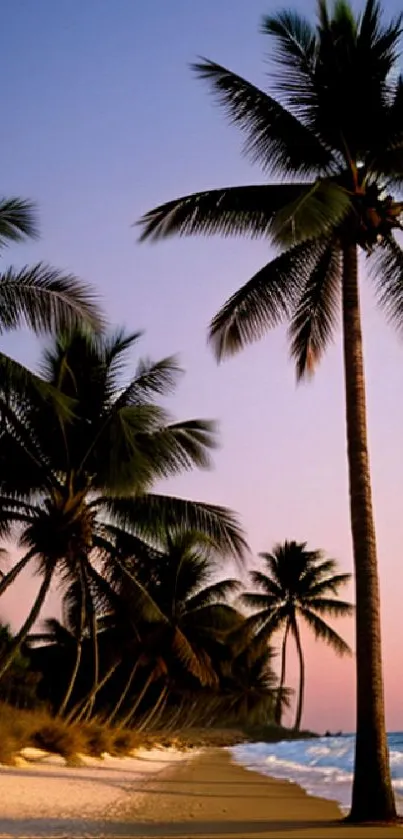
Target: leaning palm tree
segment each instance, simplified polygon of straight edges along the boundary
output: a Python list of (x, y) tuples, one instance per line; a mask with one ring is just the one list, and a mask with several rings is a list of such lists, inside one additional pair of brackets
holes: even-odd
[[(270, 639), (273, 633), (282, 630), (283, 634), (281, 653), (280, 698), (285, 684), (287, 643), (291, 635), (295, 639), (299, 662), (299, 688), (294, 729), (299, 731), (301, 723), (305, 683), (305, 665), (300, 633), (299, 622), (305, 623), (317, 638), (328, 644), (340, 655), (351, 653), (345, 641), (324, 621), (323, 616), (334, 617), (352, 615), (353, 605), (337, 598), (338, 590), (350, 580), (351, 574), (336, 573), (336, 562), (323, 556), (322, 551), (308, 551), (306, 543), (286, 542), (275, 546), (272, 553), (260, 553), (266, 567), (264, 571), (251, 571), (252, 582), (260, 591), (242, 594), (243, 605), (259, 610), (253, 615), (252, 622), (257, 626), (259, 637)], [(281, 724), (281, 702), (277, 701), (275, 715), (277, 724)]]
[[(43, 263), (32, 266), (16, 270), (10, 267), (0, 273), (0, 336), (7, 331), (25, 324), (36, 333), (53, 333), (61, 329), (71, 329), (85, 323), (91, 328), (100, 328), (101, 318), (96, 306), (93, 291), (71, 275), (61, 272)], [(32, 203), (20, 198), (2, 198), (0, 202), (0, 249), (11, 242), (22, 242), (29, 238), (35, 238), (37, 233), (36, 214)], [(21, 365), (0, 351), (0, 377), (3, 382), (7, 381), (10, 387), (35, 385), (43, 395), (49, 392), (42, 383)]]
[(365, 388), (357, 256), (361, 251), (372, 271), (379, 303), (400, 330), (403, 320), (403, 252), (394, 231), (401, 229), (403, 202), (396, 200), (403, 183), (403, 76), (399, 74), (399, 41), (402, 31), (402, 16), (385, 24), (380, 3), (368, 0), (358, 18), (347, 0), (334, 3), (330, 12), (325, 0), (318, 0), (317, 25), (290, 10), (263, 18), (263, 32), (271, 38), (272, 88), (268, 93), (215, 62), (204, 60), (193, 66), (198, 76), (207, 81), (231, 120), (245, 134), (245, 153), (269, 175), (277, 175), (277, 182), (204, 191), (169, 202), (146, 214), (142, 220), (143, 238), (157, 239), (174, 234), (212, 234), (261, 236), (278, 247), (281, 252), (229, 299), (211, 323), (210, 338), (219, 360), (238, 351), (284, 319), (290, 321), (290, 344), (298, 379), (311, 375), (333, 336), (342, 309), (351, 520), (356, 586), (357, 690), (356, 751), (351, 820), (392, 820), (396, 814), (389, 769), (384, 710), (378, 574), (367, 437)]
[[(115, 718), (127, 696), (139, 666), (150, 661), (158, 661), (163, 655), (169, 676), (171, 663), (179, 680), (188, 675), (202, 685), (218, 686), (218, 676), (213, 664), (217, 647), (224, 645), (228, 633), (239, 621), (239, 614), (228, 600), (241, 587), (237, 579), (214, 579), (218, 571), (220, 555), (211, 537), (200, 531), (168, 528), (160, 540), (160, 549), (145, 556), (127, 533), (120, 541), (121, 563), (113, 564), (107, 558), (103, 573), (117, 596), (117, 621), (125, 626), (126, 643), (131, 661), (127, 682), (107, 722)], [(133, 592), (136, 604), (138, 598), (136, 589), (132, 591), (126, 575), (127, 570), (143, 586), (166, 619), (165, 626), (161, 624), (133, 621)], [(152, 680), (152, 670), (148, 676)]]
[(99, 571), (102, 556), (118, 566), (136, 589), (138, 615), (148, 614), (150, 620), (165, 620), (163, 615), (145, 589), (121, 562), (117, 543), (127, 531), (140, 543), (156, 544), (170, 524), (180, 529), (195, 528), (208, 535), (218, 553), (241, 556), (247, 546), (235, 515), (226, 508), (153, 493), (152, 486), (155, 481), (195, 467), (208, 467), (209, 451), (215, 446), (215, 429), (212, 423), (200, 420), (172, 422), (167, 412), (155, 402), (175, 387), (179, 370), (176, 360), (168, 358), (156, 363), (140, 361), (134, 376), (127, 382), (122, 375), (128, 353), (138, 340), (138, 334), (96, 338), (79, 332), (56, 340), (46, 353), (43, 364), (44, 380), (74, 404), (74, 417), (63, 421), (50, 402), (47, 406), (33, 397), (22, 399), (18, 393), (11, 405), (19, 423), (4, 421), (0, 429), (0, 536), (15, 533), (24, 555), (0, 581), (0, 596), (26, 567), (35, 563), (41, 578), (39, 590), (28, 616), (4, 658), (0, 660), (0, 677), (38, 618), (53, 579), (79, 583), (82, 615), (86, 612), (84, 624), (90, 628), (94, 646), (94, 682), (98, 679), (96, 613), (91, 592), (94, 585), (108, 597), (109, 587)]
[[(92, 636), (92, 627), (88, 623), (90, 615), (95, 614), (96, 651), (98, 648), (98, 640), (99, 622), (98, 617), (100, 606), (104, 606), (107, 599), (93, 580), (88, 587), (83, 586), (83, 581), (80, 568), (78, 576), (76, 568), (71, 581), (63, 593), (61, 604), (62, 610), (62, 621), (55, 618), (47, 618), (43, 623), (42, 631), (30, 633), (27, 639), (28, 645), (32, 647), (38, 644), (50, 646), (58, 652), (58, 658), (63, 659), (63, 680), (60, 685), (64, 692), (58, 702), (57, 710), (59, 715), (63, 715), (68, 706), (74, 690), (82, 661), (82, 657), (87, 639)], [(96, 668), (96, 678), (98, 678), (98, 668)], [(65, 676), (68, 680), (63, 684)]]

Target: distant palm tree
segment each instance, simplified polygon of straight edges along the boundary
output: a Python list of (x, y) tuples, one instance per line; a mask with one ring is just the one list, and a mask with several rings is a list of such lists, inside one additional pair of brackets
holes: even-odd
[[(0, 336), (5, 332), (25, 324), (36, 333), (53, 333), (63, 329), (72, 329), (85, 323), (91, 328), (99, 329), (103, 322), (95, 303), (95, 296), (89, 287), (80, 282), (72, 275), (61, 272), (42, 263), (16, 270), (10, 267), (0, 273)], [(11, 242), (22, 242), (29, 238), (35, 238), (37, 233), (36, 214), (32, 203), (20, 198), (2, 198), (0, 202), (0, 249)], [(42, 392), (47, 392), (43, 384), (20, 364), (0, 351), (0, 381), (14, 387), (36, 384)], [(0, 400), (0, 411), (3, 404)]]
[[(329, 594), (337, 595), (339, 588), (350, 580), (351, 575), (335, 573), (337, 566), (335, 560), (325, 559), (322, 551), (307, 551), (306, 543), (286, 542), (275, 546), (272, 553), (261, 553), (260, 557), (264, 560), (267, 572), (251, 571), (252, 582), (261, 591), (243, 594), (241, 598), (244, 605), (260, 610), (253, 616), (253, 622), (259, 629), (259, 635), (271, 639), (272, 633), (283, 629), (283, 636), (281, 657), (280, 698), (285, 684), (287, 643), (291, 635), (295, 639), (299, 662), (299, 689), (294, 728), (299, 731), (302, 717), (305, 682), (305, 666), (299, 627), (299, 620), (303, 621), (314, 633), (316, 637), (326, 642), (340, 655), (350, 654), (351, 650), (344, 640), (324, 621), (322, 616), (332, 617), (351, 615), (354, 607), (349, 603), (329, 596)], [(275, 716), (277, 724), (281, 724), (281, 702), (277, 701)]]
[[(156, 404), (156, 399), (173, 389), (180, 369), (172, 357), (156, 363), (140, 361), (134, 376), (127, 382), (122, 377), (127, 355), (137, 341), (138, 335), (119, 335), (97, 338), (77, 333), (56, 340), (44, 356), (43, 373), (45, 381), (74, 403), (74, 417), (62, 422), (50, 403), (47, 407), (33, 399), (15, 398), (12, 407), (18, 419), (18, 426), (6, 420), (0, 428), (0, 533), (6, 536), (17, 528), (19, 543), (27, 552), (0, 581), (0, 596), (28, 564), (35, 563), (43, 580), (28, 616), (0, 665), (1, 676), (39, 615), (52, 581), (56, 576), (69, 582), (79, 580), (82, 602), (88, 611), (86, 619), (96, 644), (96, 615), (89, 592), (94, 583), (102, 591), (107, 585), (97, 570), (102, 557), (120, 566), (128, 581), (136, 586), (139, 615), (159, 620), (164, 617), (147, 592), (121, 563), (116, 544), (125, 532), (133, 534), (141, 545), (144, 540), (155, 545), (171, 524), (180, 529), (195, 528), (208, 535), (220, 555), (242, 555), (247, 544), (234, 514), (225, 508), (150, 492), (155, 481), (190, 469), (209, 466), (209, 452), (215, 444), (214, 424), (201, 420), (172, 422), (166, 411)], [(97, 654), (94, 646), (95, 683), (97, 679)], [(19, 436), (19, 428), (24, 429), (24, 439)]]
[(358, 251), (362, 250), (372, 268), (378, 301), (400, 331), (403, 323), (403, 252), (394, 234), (402, 228), (403, 202), (398, 200), (403, 183), (403, 79), (399, 66), (402, 15), (384, 24), (381, 4), (368, 0), (358, 17), (347, 0), (334, 2), (330, 13), (325, 0), (318, 0), (316, 27), (296, 12), (286, 11), (264, 17), (262, 30), (273, 39), (269, 56), (273, 62), (272, 95), (213, 61), (204, 60), (193, 66), (198, 76), (207, 80), (229, 118), (245, 135), (245, 152), (252, 161), (260, 163), (265, 174), (277, 176), (277, 183), (208, 190), (179, 198), (150, 211), (142, 218), (143, 237), (155, 240), (175, 234), (210, 234), (259, 236), (279, 247), (281, 252), (231, 297), (212, 321), (209, 334), (218, 359), (238, 351), (283, 320), (290, 321), (291, 352), (299, 379), (312, 373), (332, 339), (342, 310), (351, 524), (356, 580), (357, 698), (356, 754), (351, 815), (353, 821), (383, 821), (396, 819), (388, 756), (384, 708), (377, 559), (367, 436), (365, 383), (358, 275)]

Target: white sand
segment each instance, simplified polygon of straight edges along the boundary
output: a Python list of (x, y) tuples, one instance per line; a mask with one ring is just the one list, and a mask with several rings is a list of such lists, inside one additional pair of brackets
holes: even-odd
[(134, 757), (116, 758), (106, 755), (103, 760), (82, 758), (84, 765), (79, 767), (67, 767), (63, 759), (34, 749), (25, 749), (19, 766), (13, 767), (0, 766), (0, 837), (72, 837), (130, 837), (130, 823), (125, 817), (141, 795), (144, 784), (180, 761), (190, 761), (197, 751), (185, 753), (170, 749), (138, 750)]

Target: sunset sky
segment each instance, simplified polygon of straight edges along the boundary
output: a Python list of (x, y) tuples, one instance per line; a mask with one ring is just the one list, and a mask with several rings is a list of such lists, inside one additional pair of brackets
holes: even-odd
[[(283, 5), (259, 0), (26, 0), (5, 0), (2, 5), (0, 50), (3, 72), (0, 153), (2, 164), (2, 194), (30, 197), (39, 203), (42, 240), (3, 252), (3, 264), (21, 265), (42, 259), (73, 272), (98, 288), (112, 324), (146, 331), (140, 350), (155, 358), (176, 352), (187, 372), (170, 407), (178, 418), (205, 417), (219, 420), (221, 447), (214, 456), (214, 471), (193, 473), (161, 485), (164, 491), (227, 505), (239, 511), (254, 557), (284, 538), (306, 541), (338, 559), (344, 571), (353, 568), (348, 510), (344, 404), (340, 334), (311, 383), (296, 387), (293, 368), (288, 357), (286, 330), (280, 328), (241, 355), (217, 367), (205, 340), (208, 322), (226, 298), (271, 257), (265, 242), (193, 238), (139, 247), (133, 221), (156, 204), (203, 188), (262, 182), (264, 176), (241, 157), (241, 138), (187, 66), (199, 55), (212, 58), (262, 86), (267, 85), (269, 40), (258, 33), (261, 15)], [(370, 445), (381, 579), (387, 720), (389, 730), (403, 729), (403, 506), (403, 343), (376, 309), (363, 262), (363, 295)], [(307, 683), (305, 725), (317, 730), (354, 728), (354, 660), (341, 661), (320, 644), (307, 638)], [(1, 338), (1, 348), (34, 367), (41, 344), (30, 335), (19, 332)], [(16, 623), (23, 617), (35, 584), (28, 579), (8, 599), (0, 616)], [(353, 644), (352, 621), (337, 624)], [(397, 13), (401, 0), (386, 0), (388, 14)], [(298, 1), (293, 6), (311, 15), (315, 5)], [(46, 611), (55, 611), (55, 594)], [(295, 684), (292, 657), (290, 683)]]

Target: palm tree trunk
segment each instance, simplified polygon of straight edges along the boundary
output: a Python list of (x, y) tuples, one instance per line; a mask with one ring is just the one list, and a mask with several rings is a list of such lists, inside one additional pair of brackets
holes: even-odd
[(106, 720), (106, 724), (110, 725), (117, 715), (124, 702), (129, 691), (131, 686), (140, 663), (140, 659), (138, 659), (135, 664), (130, 673), (125, 686), (120, 696), (111, 713)]
[(141, 692), (134, 705), (126, 716), (121, 722), (121, 726), (124, 727), (128, 725), (132, 720), (135, 714), (146, 694), (153, 680), (154, 676), (154, 670), (152, 670)]
[(91, 615), (90, 628), (90, 635), (92, 643), (93, 657), (93, 688), (91, 692), (85, 716), (85, 719), (89, 719), (92, 714), (96, 696), (98, 692), (99, 670), (98, 630), (96, 610), (95, 609), (87, 579), (84, 571), (84, 584), (86, 587), (86, 599), (89, 606)]
[(82, 639), (77, 639), (75, 651), (75, 658), (73, 667), (67, 687), (63, 698), (57, 712), (57, 716), (62, 716), (65, 712), (71, 697), (80, 667), (82, 652)]
[(142, 722), (138, 728), (138, 732), (143, 732), (155, 717), (159, 709), (167, 694), (168, 690), (168, 686), (164, 686), (155, 704)]
[(18, 562), (14, 566), (1, 580), (0, 585), (0, 597), (14, 581), (16, 578), (27, 565), (32, 558), (35, 554), (35, 550), (31, 550)]
[(379, 821), (394, 820), (396, 813), (389, 764), (385, 721), (381, 646), (380, 605), (375, 529), (373, 515), (366, 419), (366, 399), (358, 279), (357, 246), (346, 243), (343, 252), (343, 330), (350, 507), (355, 574), (356, 608), (356, 666), (357, 684), (355, 764), (351, 812), (349, 818), (354, 821)]
[(89, 694), (75, 706), (66, 719), (67, 722), (79, 722), (88, 712), (89, 708), (91, 708), (98, 693), (110, 679), (122, 661), (120, 660), (112, 665), (101, 680), (94, 686), (94, 684)]
[(282, 717), (283, 693), (286, 671), (286, 655), (287, 641), (290, 628), (289, 622), (287, 621), (282, 644), (281, 663), (281, 667), (280, 682), (276, 700), (275, 711), (275, 721), (276, 725), (281, 725)]
[(13, 640), (5, 655), (0, 662), (0, 680), (8, 669), (21, 646), (26, 639), (32, 627), (39, 615), (50, 587), (53, 573), (53, 568), (46, 570), (44, 578), (42, 582), (37, 596), (29, 614), (25, 622)]
[(297, 649), (299, 664), (299, 684), (298, 697), (294, 730), (299, 731), (301, 726), (301, 722), (303, 709), (303, 705), (305, 682), (305, 666), (301, 642), (298, 625), (295, 619), (292, 627)]
[(76, 652), (74, 665), (66, 691), (58, 711), (59, 716), (63, 715), (67, 707), (71, 697), (77, 677), (81, 661), (82, 651), (83, 637), (86, 617), (85, 590), (83, 578), (83, 572), (81, 562), (79, 566), (80, 586), (80, 620), (78, 632), (78, 636), (76, 640)]
[(180, 718), (183, 712), (183, 708), (182, 703), (180, 703), (177, 709), (173, 713), (170, 720), (169, 721), (166, 726), (166, 731), (170, 732), (174, 730), (176, 726), (177, 722)]

